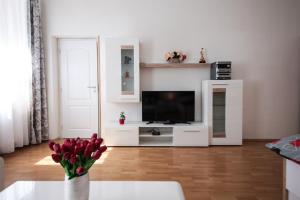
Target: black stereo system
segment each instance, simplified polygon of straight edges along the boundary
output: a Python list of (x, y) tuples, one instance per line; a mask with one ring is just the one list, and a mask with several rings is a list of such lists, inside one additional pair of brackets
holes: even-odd
[(211, 64), (211, 80), (230, 80), (231, 78), (231, 61), (219, 61)]

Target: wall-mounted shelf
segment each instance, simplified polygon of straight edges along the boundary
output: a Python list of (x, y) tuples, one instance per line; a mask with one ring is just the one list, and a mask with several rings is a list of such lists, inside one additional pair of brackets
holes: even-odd
[(140, 63), (140, 67), (147, 68), (195, 68), (206, 67), (210, 66), (210, 63)]

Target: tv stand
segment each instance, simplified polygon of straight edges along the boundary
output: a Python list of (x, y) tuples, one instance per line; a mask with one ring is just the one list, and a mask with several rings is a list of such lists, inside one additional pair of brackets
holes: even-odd
[[(208, 128), (203, 123), (197, 122), (187, 123), (189, 122), (169, 124), (154, 122), (128, 122), (123, 125), (119, 125), (118, 123), (114, 123), (106, 125), (105, 129), (105, 133), (103, 135), (107, 146), (208, 146), (209, 142), (208, 132)], [(160, 135), (156, 134), (151, 134), (153, 129), (161, 133)]]

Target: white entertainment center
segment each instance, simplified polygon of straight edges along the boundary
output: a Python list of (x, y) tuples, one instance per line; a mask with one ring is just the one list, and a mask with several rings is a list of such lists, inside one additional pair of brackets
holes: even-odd
[[(122, 125), (116, 124), (110, 124), (106, 125), (105, 132), (105, 140), (108, 145), (117, 146), (208, 146), (209, 144), (208, 131), (207, 127), (202, 123), (193, 123), (189, 125), (185, 124), (181, 124), (167, 125), (155, 123), (153, 124), (148, 124), (144, 122), (138, 123), (129, 123)], [(152, 128), (159, 129), (161, 134), (156, 136), (151, 134)]]
[[(167, 84), (158, 85), (157, 81), (152, 83), (145, 74), (148, 73), (155, 73), (148, 70), (161, 69), (174, 70), (183, 68), (193, 70), (204, 69), (209, 70), (210, 65), (193, 63), (181, 64), (144, 64), (140, 65), (139, 56), (139, 43), (138, 39), (123, 38), (106, 38), (101, 43), (102, 47), (101, 58), (101, 88), (103, 91), (101, 98), (102, 109), (101, 114), (101, 134), (107, 146), (200, 146), (205, 147), (211, 145), (242, 145), (242, 102), (243, 84), (241, 80), (205, 80), (204, 78), (196, 80), (189, 80), (193, 83), (198, 82), (197, 86), (187, 87), (183, 88), (183, 85), (169, 84), (171, 76), (166, 75), (164, 79), (169, 79)], [(166, 124), (154, 123), (150, 124), (143, 122), (140, 115), (141, 111), (141, 91), (148, 89), (167, 91), (171, 89), (174, 91), (194, 90), (197, 87), (195, 102), (197, 110), (195, 111), (196, 121), (189, 124)], [(121, 125), (117, 122), (118, 117), (115, 113), (124, 111), (128, 114), (128, 118), (136, 120), (126, 120), (125, 124)], [(152, 135), (153, 129), (158, 130), (161, 135)], [(162, 75), (155, 72), (156, 78)], [(142, 72), (145, 78), (140, 78)], [(147, 80), (148, 87), (144, 85)], [(188, 70), (184, 71), (188, 74)]]

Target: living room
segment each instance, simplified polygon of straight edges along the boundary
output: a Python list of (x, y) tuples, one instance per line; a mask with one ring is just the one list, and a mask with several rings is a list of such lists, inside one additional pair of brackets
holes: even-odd
[(209, 199), (213, 200), (222, 199), (300, 199), (299, 187), (300, 169), (300, 124), (300, 39), (300, 2), (296, 0), (281, 1), (277, 0), (254, 1), (246, 0), (169, 0), (161, 1), (131, 0), (127, 1), (115, 0), (110, 1), (98, 0), (0, 0), (0, 93), (0, 199)]

